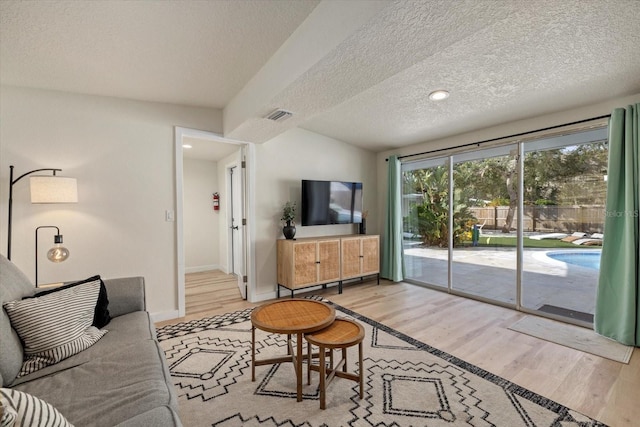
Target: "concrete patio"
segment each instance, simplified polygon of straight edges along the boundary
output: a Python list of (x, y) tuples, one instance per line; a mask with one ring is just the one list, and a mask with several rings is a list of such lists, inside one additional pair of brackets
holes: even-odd
[[(523, 269), (522, 282), (523, 306), (527, 308), (537, 310), (546, 305), (593, 315), (595, 307), (595, 296), (598, 279), (598, 270), (565, 263), (545, 256), (551, 249), (537, 249), (525, 248), (523, 252)], [(512, 248), (469, 247), (453, 249), (452, 289), (510, 304), (516, 304), (516, 250)], [(425, 247), (407, 240), (405, 247), (405, 256), (406, 278), (446, 288), (448, 283), (448, 271), (447, 266), (448, 252), (447, 248)], [(592, 251), (595, 249), (584, 249), (576, 248), (577, 251)]]

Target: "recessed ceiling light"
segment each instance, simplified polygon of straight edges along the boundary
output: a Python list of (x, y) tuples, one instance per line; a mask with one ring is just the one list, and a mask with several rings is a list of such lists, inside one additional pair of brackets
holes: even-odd
[(182, 147), (188, 149), (192, 148), (192, 145), (187, 144), (183, 144)]
[(444, 90), (438, 90), (431, 92), (429, 95), (429, 99), (433, 101), (438, 101), (443, 100), (449, 97), (450, 93), (448, 91)]

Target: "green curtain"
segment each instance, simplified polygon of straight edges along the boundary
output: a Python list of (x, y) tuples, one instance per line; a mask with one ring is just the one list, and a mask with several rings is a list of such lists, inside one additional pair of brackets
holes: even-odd
[(639, 177), (640, 173), (639, 123), (640, 103), (634, 105), (613, 110), (609, 124), (609, 151), (607, 193), (603, 244), (595, 313), (594, 328), (597, 333), (628, 345), (640, 346), (640, 292), (638, 278), (640, 255), (639, 227), (640, 223), (639, 207), (640, 193)]
[(382, 263), (381, 276), (395, 282), (402, 281), (404, 277), (403, 246), (402, 200), (401, 169), (400, 162), (397, 155), (389, 156), (388, 163), (388, 190), (384, 231), (384, 237), (382, 251)]

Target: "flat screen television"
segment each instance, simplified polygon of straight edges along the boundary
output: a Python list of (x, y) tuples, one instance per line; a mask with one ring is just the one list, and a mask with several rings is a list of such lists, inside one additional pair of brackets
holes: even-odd
[(302, 180), (302, 188), (301, 217), (302, 226), (320, 225), (362, 223), (362, 206), (363, 188), (362, 183), (358, 182), (330, 181)]

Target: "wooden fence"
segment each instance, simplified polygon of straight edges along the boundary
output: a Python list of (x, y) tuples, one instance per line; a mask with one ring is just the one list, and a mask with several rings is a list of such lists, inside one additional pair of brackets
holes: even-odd
[[(605, 215), (605, 206), (524, 206), (523, 231), (548, 232), (561, 232), (566, 233), (581, 232), (592, 233), (597, 232), (602, 233)], [(484, 224), (483, 229), (489, 229), (500, 230), (506, 222), (509, 206), (497, 206), (495, 207), (474, 207), (470, 209), (480, 225)], [(517, 208), (511, 228), (517, 228), (517, 219)]]

